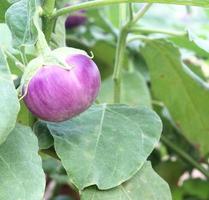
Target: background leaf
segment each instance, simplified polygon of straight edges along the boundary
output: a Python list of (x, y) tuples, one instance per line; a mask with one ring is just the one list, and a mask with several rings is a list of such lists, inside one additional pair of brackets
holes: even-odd
[(7, 0), (0, 0), (0, 6), (1, 4), (0, 9), (0, 23), (5, 21), (5, 13), (8, 8), (9, 8), (10, 4)]
[(79, 116), (63, 123), (48, 123), (48, 127), (55, 140), (54, 144), (57, 153), (70, 178), (79, 189), (95, 184), (101, 189), (108, 189), (117, 186), (134, 175), (144, 163), (149, 155), (157, 144), (160, 137), (162, 126), (159, 117), (152, 111), (146, 108), (137, 109), (124, 105), (109, 105), (103, 104), (101, 105), (95, 105)]
[(178, 49), (171, 44), (163, 40), (153, 40), (146, 43), (146, 46), (142, 50), (142, 52), (150, 70), (152, 86), (152, 89), (155, 97), (163, 102), (167, 107), (177, 127), (190, 141), (199, 146), (202, 153), (207, 153), (209, 150), (209, 141), (204, 139), (209, 136), (209, 125), (208, 121), (209, 115), (209, 91), (207, 90), (191, 78), (184, 69), (181, 61), (181, 57)]
[[(135, 106), (144, 106), (151, 107), (151, 98), (149, 92), (149, 90), (146, 84), (146, 82), (144, 78), (139, 72), (135, 71), (133, 72), (124, 72), (122, 73), (121, 94), (121, 103), (122, 103)], [(109, 78), (103, 81), (100, 93), (98, 98), (100, 102), (114, 103), (113, 102), (113, 97), (114, 83), (112, 77)]]
[(42, 149), (47, 149), (51, 147), (52, 146), (53, 146), (54, 141), (52, 136), (49, 131), (45, 123), (41, 122), (42, 121), (37, 121), (34, 125), (34, 126), (33, 130), (36, 135), (38, 138), (39, 148)]
[(192, 197), (205, 200), (209, 198), (208, 183), (207, 181), (203, 180), (196, 178), (198, 179), (190, 179), (186, 180), (183, 184), (182, 189), (187, 196), (192, 196)]
[(189, 29), (188, 34), (188, 36), (190, 40), (190, 41), (194, 42), (194, 44), (206, 52), (209, 53), (209, 46), (208, 48), (209, 44), (209, 41), (206, 39), (201, 38), (196, 35), (191, 31)]
[(91, 187), (84, 190), (81, 195), (81, 200), (110, 200), (108, 199), (115, 200), (149, 200), (169, 200), (173, 199), (171, 197), (170, 190), (166, 182), (156, 174), (152, 168), (150, 163), (146, 162), (142, 168), (139, 171), (133, 178), (114, 189), (105, 191), (100, 191), (95, 188), (96, 187)]
[[(104, 79), (111, 75), (112, 75), (113, 70), (114, 68), (115, 50), (115, 46), (105, 41), (99, 40), (94, 45), (90, 47), (90, 49), (93, 53), (94, 55), (94, 59), (97, 64), (102, 75), (102, 79)], [(105, 52), (105, 57), (104, 54), (104, 50)]]
[(38, 155), (38, 147), (37, 140), (31, 130), (31, 129), (21, 125), (17, 125), (15, 129), (12, 131), (7, 140), (4, 144), (0, 146), (0, 184), (0, 200), (12, 200), (16, 199), (27, 200), (39, 200), (43, 198), (44, 191), (45, 185), (45, 176), (42, 169), (42, 164), (40, 159)]
[(37, 38), (37, 31), (34, 25), (33, 21), (33, 17), (35, 13), (36, 9), (39, 4), (39, 0), (22, 0), (15, 3), (7, 10), (6, 15), (6, 21), (12, 33), (13, 43), (14, 46), (17, 47), (27, 45), (34, 44)]
[(62, 16), (58, 18), (54, 29), (54, 33), (52, 35), (52, 41), (51, 46), (56, 49), (57, 48), (66, 46), (66, 37), (65, 24), (66, 16)]
[(0, 46), (2, 46), (6, 48), (10, 48), (11, 47), (11, 43), (12, 39), (11, 33), (7, 25), (3, 23), (0, 23)]
[(15, 87), (12, 80), (12, 77), (9, 70), (7, 62), (3, 53), (1, 49), (0, 50), (0, 103), (0, 111), (1, 109), (0, 116), (0, 144), (2, 144), (6, 139), (9, 134), (14, 127), (16, 122), (16, 120), (20, 107), (19, 102), (17, 97), (17, 93), (15, 89)]

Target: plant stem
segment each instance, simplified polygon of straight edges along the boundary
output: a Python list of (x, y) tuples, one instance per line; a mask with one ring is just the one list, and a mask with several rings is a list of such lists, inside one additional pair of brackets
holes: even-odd
[(182, 32), (172, 31), (160, 29), (144, 28), (136, 27), (134, 27), (130, 29), (130, 32), (137, 34), (142, 34), (140, 33), (149, 34), (164, 34), (172, 36), (184, 36), (188, 33), (184, 32)]
[[(119, 35), (116, 52), (116, 58), (115, 63), (113, 76), (114, 84), (114, 102), (116, 103), (120, 103), (121, 89), (121, 77), (120, 75), (122, 67), (124, 64), (124, 57), (126, 45), (126, 42), (129, 31), (134, 24), (141, 18), (142, 18), (152, 4), (146, 4), (138, 13), (134, 18), (132, 15), (132, 8), (130, 3), (129, 5), (129, 21), (124, 25), (122, 25)], [(123, 17), (122, 15), (121, 19)]]
[[(130, 9), (130, 3), (129, 5), (129, 9), (128, 11), (129, 17), (128, 22), (126, 22), (127, 18), (127, 6), (125, 5), (120, 5), (120, 28), (119, 35), (117, 43), (115, 61), (114, 70), (113, 74), (114, 88), (114, 103), (120, 103), (121, 93), (121, 70), (124, 64), (124, 57), (126, 45), (126, 41), (128, 34), (128, 26), (129, 24), (132, 19), (130, 16), (131, 14), (132, 16), (132, 9)], [(125, 25), (124, 23), (125, 21)]]
[(93, 1), (81, 3), (79, 4), (73, 5), (69, 7), (63, 8), (59, 10), (57, 10), (57, 12), (53, 14), (53, 18), (56, 18), (62, 15), (63, 15), (76, 11), (83, 9), (89, 9), (96, 8), (113, 4), (125, 3), (129, 3), (133, 2), (138, 3), (143, 2), (145, 1), (137, 0), (96, 0), (98, 1)]
[(171, 149), (182, 158), (191, 165), (198, 169), (201, 172), (207, 177), (208, 180), (209, 178), (209, 171), (204, 168), (204, 167), (188, 154), (173, 143), (168, 140), (165, 136), (161, 136), (161, 140), (165, 145)]
[(23, 72), (25, 67), (25, 65), (19, 61), (16, 57), (7, 50), (4, 51), (4, 52), (8, 58), (12, 59), (10, 60), (14, 60), (13, 61), (18, 68), (19, 69)]
[(60, 160), (60, 159), (56, 153), (56, 152), (52, 146), (51, 148), (47, 149), (40, 149), (39, 152), (40, 156), (42, 154), (46, 154), (56, 159), (56, 160)]
[(21, 47), (20, 48), (20, 53), (22, 61), (23, 62), (26, 67), (28, 63), (25, 51), (25, 47), (23, 46)]
[(56, 190), (57, 182), (55, 180), (51, 180), (53, 181), (50, 181), (46, 188), (45, 192), (44, 197), (45, 200), (48, 200), (52, 199), (54, 192), (55, 188)]
[(28, 112), (28, 123), (30, 124), (28, 124), (32, 129), (34, 125), (37, 120), (37, 119), (29, 110)]
[(55, 0), (44, 0), (43, 7), (43, 12), (42, 16), (43, 24), (43, 30), (45, 37), (47, 41), (48, 42), (49, 42), (51, 38), (51, 34), (53, 30), (55, 21), (52, 17), (53, 15), (55, 4)]
[(192, 14), (192, 10), (191, 6), (186, 6), (187, 15), (188, 14)]
[[(67, 14), (71, 12), (77, 11), (83, 9), (91, 9), (100, 7), (114, 4), (125, 3), (146, 3), (148, 0), (97, 0), (95, 1), (91, 1), (82, 3), (75, 5), (57, 10), (53, 15), (53, 18), (56, 18), (63, 15)], [(148, 1), (151, 3), (166, 3), (173, 4), (175, 3), (179, 5), (191, 5), (189, 6), (195, 5), (193, 6), (197, 5), (197, 3), (186, 1), (171, 1), (171, 0), (167, 2), (164, 0), (150, 0)]]
[(144, 15), (149, 9), (153, 4), (151, 3), (147, 3), (149, 4), (145, 4), (142, 8), (134, 17), (132, 21), (132, 25), (133, 24), (137, 23), (138, 20), (144, 16)]
[(116, 53), (116, 58), (115, 63), (113, 76), (114, 84), (114, 102), (116, 103), (120, 103), (121, 89), (121, 80), (120, 75), (121, 69), (124, 63), (124, 56), (126, 44), (126, 40), (128, 33), (126, 30), (127, 29), (122, 28), (119, 34), (119, 36), (117, 44)]
[(129, 21), (132, 21), (134, 16), (133, 6), (132, 3), (129, 3), (128, 8), (129, 6)]
[(51, 16), (52, 12), (53, 14), (55, 4), (55, 0), (44, 0), (44, 1), (43, 7), (44, 15), (49, 16)]

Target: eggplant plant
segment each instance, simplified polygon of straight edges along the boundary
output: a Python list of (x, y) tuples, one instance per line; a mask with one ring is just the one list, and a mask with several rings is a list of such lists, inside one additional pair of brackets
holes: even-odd
[(82, 0), (0, 0), (0, 200), (172, 200), (209, 200), (209, 170), (209, 143), (208, 139), (209, 133), (209, 39), (208, 34), (209, 0)]

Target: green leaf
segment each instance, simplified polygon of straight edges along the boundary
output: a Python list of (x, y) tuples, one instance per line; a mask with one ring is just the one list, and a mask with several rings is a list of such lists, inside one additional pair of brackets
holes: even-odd
[[(114, 66), (115, 52), (116, 49), (114, 45), (111, 44), (106, 41), (98, 40), (94, 45), (90, 47), (90, 49), (93, 53), (94, 55), (94, 59), (98, 66), (101, 73), (103, 79), (107, 78), (108, 76), (112, 75)], [(105, 55), (104, 57), (104, 53), (105, 51)]]
[[(148, 87), (147, 88), (146, 82), (143, 77), (139, 72), (135, 71), (136, 72), (123, 72), (122, 76), (121, 91), (121, 103), (124, 103), (129, 105), (138, 106), (144, 106), (151, 107), (151, 100)], [(98, 98), (100, 102), (113, 103), (113, 93), (114, 87), (112, 77), (110, 77), (102, 82), (102, 87)]]
[[(88, 20), (88, 24), (86, 25), (90, 26), (86, 28), (88, 32), (88, 28), (91, 28), (89, 29), (92, 35), (96, 35), (95, 31), (102, 31), (104, 35), (105, 34), (108, 34), (108, 37), (105, 37), (105, 40), (113, 34), (114, 36), (115, 37), (117, 33), (117, 29), (115, 28), (113, 24), (115, 22), (111, 21), (111, 17), (109, 15), (108, 9), (109, 10), (113, 11), (111, 12), (113, 18), (113, 12), (115, 16), (118, 16), (115, 18), (118, 18), (118, 24), (119, 22), (119, 15), (118, 17), (119, 11), (119, 7), (116, 3), (116, 5), (106, 6), (102, 9), (94, 9), (88, 10), (87, 15)], [(105, 9), (105, 8), (107, 8), (107, 13)], [(98, 28), (99, 26), (99, 30)]]
[(52, 42), (51, 46), (54, 48), (62, 47), (66, 46), (66, 37), (65, 24), (66, 16), (62, 16), (58, 18), (56, 23), (54, 33), (52, 35)]
[(180, 47), (185, 48), (194, 52), (195, 52), (196, 55), (202, 57), (207, 58), (209, 55), (208, 56), (209, 50), (209, 42), (207, 38), (204, 38), (200, 37), (190, 30), (188, 30), (188, 34), (183, 36), (173, 37), (169, 39)]
[(3, 23), (0, 23), (0, 46), (3, 46), (5, 48), (9, 48), (11, 47), (12, 39), (11, 33), (7, 25)]
[(20, 110), (17, 118), (17, 122), (24, 125), (29, 126), (31, 125), (31, 119), (29, 118), (31, 118), (30, 114), (31, 116), (30, 112), (27, 107), (23, 101), (21, 101), (20, 104)]
[(39, 148), (42, 149), (47, 149), (51, 147), (52, 146), (53, 146), (54, 141), (52, 136), (51, 136), (50, 132), (47, 127), (46, 124), (40, 121), (37, 121), (34, 126), (34, 129), (33, 130), (36, 135), (38, 138)]
[(150, 163), (146, 162), (142, 168), (139, 171), (133, 178), (114, 189), (105, 191), (100, 191), (95, 188), (96, 187), (91, 187), (84, 190), (81, 195), (81, 200), (110, 200), (108, 199), (115, 200), (168, 200), (172, 200), (171, 195), (169, 187), (167, 183), (161, 178), (160, 178), (152, 168)]
[(209, 198), (208, 182), (206, 180), (202, 180), (197, 178), (195, 179), (189, 179), (185, 181), (184, 182), (182, 188), (185, 194), (190, 195), (188, 196), (193, 196), (195, 198), (196, 196), (196, 198), (205, 200)]
[(1, 109), (0, 116), (0, 144), (2, 144), (6, 139), (9, 134), (14, 127), (15, 125), (17, 116), (20, 108), (16, 90), (12, 80), (12, 77), (7, 64), (5, 57), (3, 53), (0, 48), (0, 103), (0, 111)]
[(194, 34), (193, 32), (189, 30), (188, 33), (189, 40), (195, 44), (195, 45), (203, 50), (207, 53), (209, 53), (209, 41), (205, 39), (203, 39)]
[(196, 55), (202, 57), (208, 57), (208, 53), (198, 45), (191, 41), (191, 38), (188, 37), (188, 35), (184, 36), (180, 36), (172, 37), (170, 39), (168, 39), (178, 46), (182, 48), (187, 49), (191, 51), (195, 52)]
[(20, 0), (0, 0), (0, 6), (1, 4), (0, 9), (0, 23), (5, 21), (5, 13), (7, 9), (8, 9), (11, 4), (16, 2)]
[[(156, 172), (172, 187), (175, 187), (179, 180), (179, 179), (181, 176), (185, 171), (185, 167), (186, 166), (182, 165), (181, 161), (177, 160), (177, 161), (166, 160), (159, 163), (155, 168)], [(171, 171), (175, 172), (176, 173), (171, 173)]]
[(5, 21), (5, 13), (8, 8), (9, 8), (10, 4), (7, 0), (0, 0), (0, 6), (1, 4), (0, 9), (0, 23)]
[(204, 138), (208, 138), (209, 129), (209, 125), (208, 121), (209, 117), (209, 91), (204, 87), (196, 81), (191, 76), (185, 68), (181, 61), (181, 57), (178, 49), (171, 44), (163, 40), (152, 40), (154, 41), (147, 42), (145, 47), (142, 50), (142, 52), (150, 70), (151, 75), (152, 89), (155, 97), (163, 102), (167, 107), (177, 127), (190, 141), (199, 146), (202, 153), (207, 153), (209, 150), (209, 141)]
[(95, 184), (101, 189), (108, 189), (119, 185), (134, 175), (144, 163), (158, 142), (161, 134), (162, 126), (160, 119), (154, 112), (146, 108), (134, 108), (124, 105), (109, 105), (103, 104), (101, 105), (95, 105), (79, 116), (68, 121), (60, 123), (48, 123), (48, 127), (54, 138), (55, 149), (63, 164), (70, 178), (79, 189)]
[(43, 198), (44, 191), (45, 187), (45, 177), (44, 173), (42, 169), (42, 165), (41, 160), (38, 155), (38, 145), (37, 140), (30, 128), (21, 125), (17, 125), (15, 129), (13, 130), (4, 144), (0, 146), (0, 184), (0, 200), (12, 200), (16, 199), (23, 200), (39, 200)]
[(22, 0), (15, 3), (7, 10), (6, 15), (6, 21), (12, 33), (13, 41), (13, 45), (16, 47), (27, 45), (34, 44), (37, 38), (37, 31), (34, 25), (33, 21), (33, 17), (35, 13), (39, 1), (37, 0)]
[(107, 17), (110, 21), (113, 26), (114, 24), (114, 27), (119, 28), (120, 24), (119, 11), (119, 5), (111, 5), (113, 6), (108, 6), (104, 7), (104, 13), (105, 13), (104, 17)]

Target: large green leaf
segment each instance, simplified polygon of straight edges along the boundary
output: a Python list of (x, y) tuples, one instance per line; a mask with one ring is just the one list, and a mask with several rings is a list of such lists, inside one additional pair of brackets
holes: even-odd
[(0, 146), (0, 184), (0, 200), (12, 200), (16, 199), (23, 200), (41, 200), (43, 197), (45, 186), (45, 177), (44, 173), (42, 169), (42, 165), (41, 160), (38, 155), (38, 145), (37, 140), (30, 128), (21, 125), (17, 125), (15, 129), (11, 133), (4, 144)]
[(154, 148), (160, 137), (162, 127), (160, 119), (154, 112), (146, 108), (134, 108), (124, 105), (109, 105), (104, 104), (100, 105), (93, 105), (90, 109), (79, 116), (63, 123), (48, 123), (48, 127), (54, 138), (54, 143), (56, 151), (62, 162), (70, 178), (79, 189), (82, 189), (88, 186), (96, 184), (101, 189), (108, 189), (117, 186), (131, 177), (138, 171)]
[(169, 187), (167, 183), (161, 178), (160, 178), (152, 168), (150, 163), (146, 162), (144, 165), (134, 177), (116, 188), (110, 190), (104, 191), (100, 191), (95, 188), (96, 187), (91, 187), (84, 190), (81, 195), (81, 200), (136, 200), (172, 200), (171, 195)]
[[(133, 72), (124, 72), (122, 77), (121, 90), (121, 103), (124, 103), (129, 105), (138, 106), (144, 106), (151, 107), (151, 100), (148, 87), (147, 88), (146, 82), (143, 76), (137, 71)], [(99, 101), (109, 103), (113, 103), (113, 94), (114, 86), (113, 82), (112, 77), (110, 77), (102, 82), (102, 85), (101, 90), (99, 96)]]
[(155, 97), (160, 100), (164, 102), (168, 109), (172, 117), (175, 122), (178, 129), (193, 143), (198, 145), (203, 153), (207, 153), (209, 150), (209, 141), (205, 139), (209, 136), (209, 125), (208, 121), (209, 117), (209, 91), (207, 90), (200, 84), (188, 75), (188, 70), (186, 71), (184, 66), (181, 61), (181, 57), (178, 49), (171, 44), (163, 40), (154, 40), (146, 43), (146, 46), (142, 49), (142, 53), (147, 63), (151, 73), (152, 89)]
[(15, 3), (7, 10), (6, 15), (6, 21), (12, 33), (13, 39), (13, 44), (15, 47), (24, 46), (22, 45), (32, 44), (36, 41), (37, 37), (37, 31), (34, 25), (33, 21), (33, 17), (35, 13), (37, 7), (39, 3), (39, 0), (22, 0)]
[(20, 108), (16, 90), (12, 80), (12, 77), (7, 64), (5, 57), (3, 53), (0, 48), (0, 112), (0, 144), (2, 144), (6, 139), (9, 134), (14, 127), (15, 125), (17, 116)]

